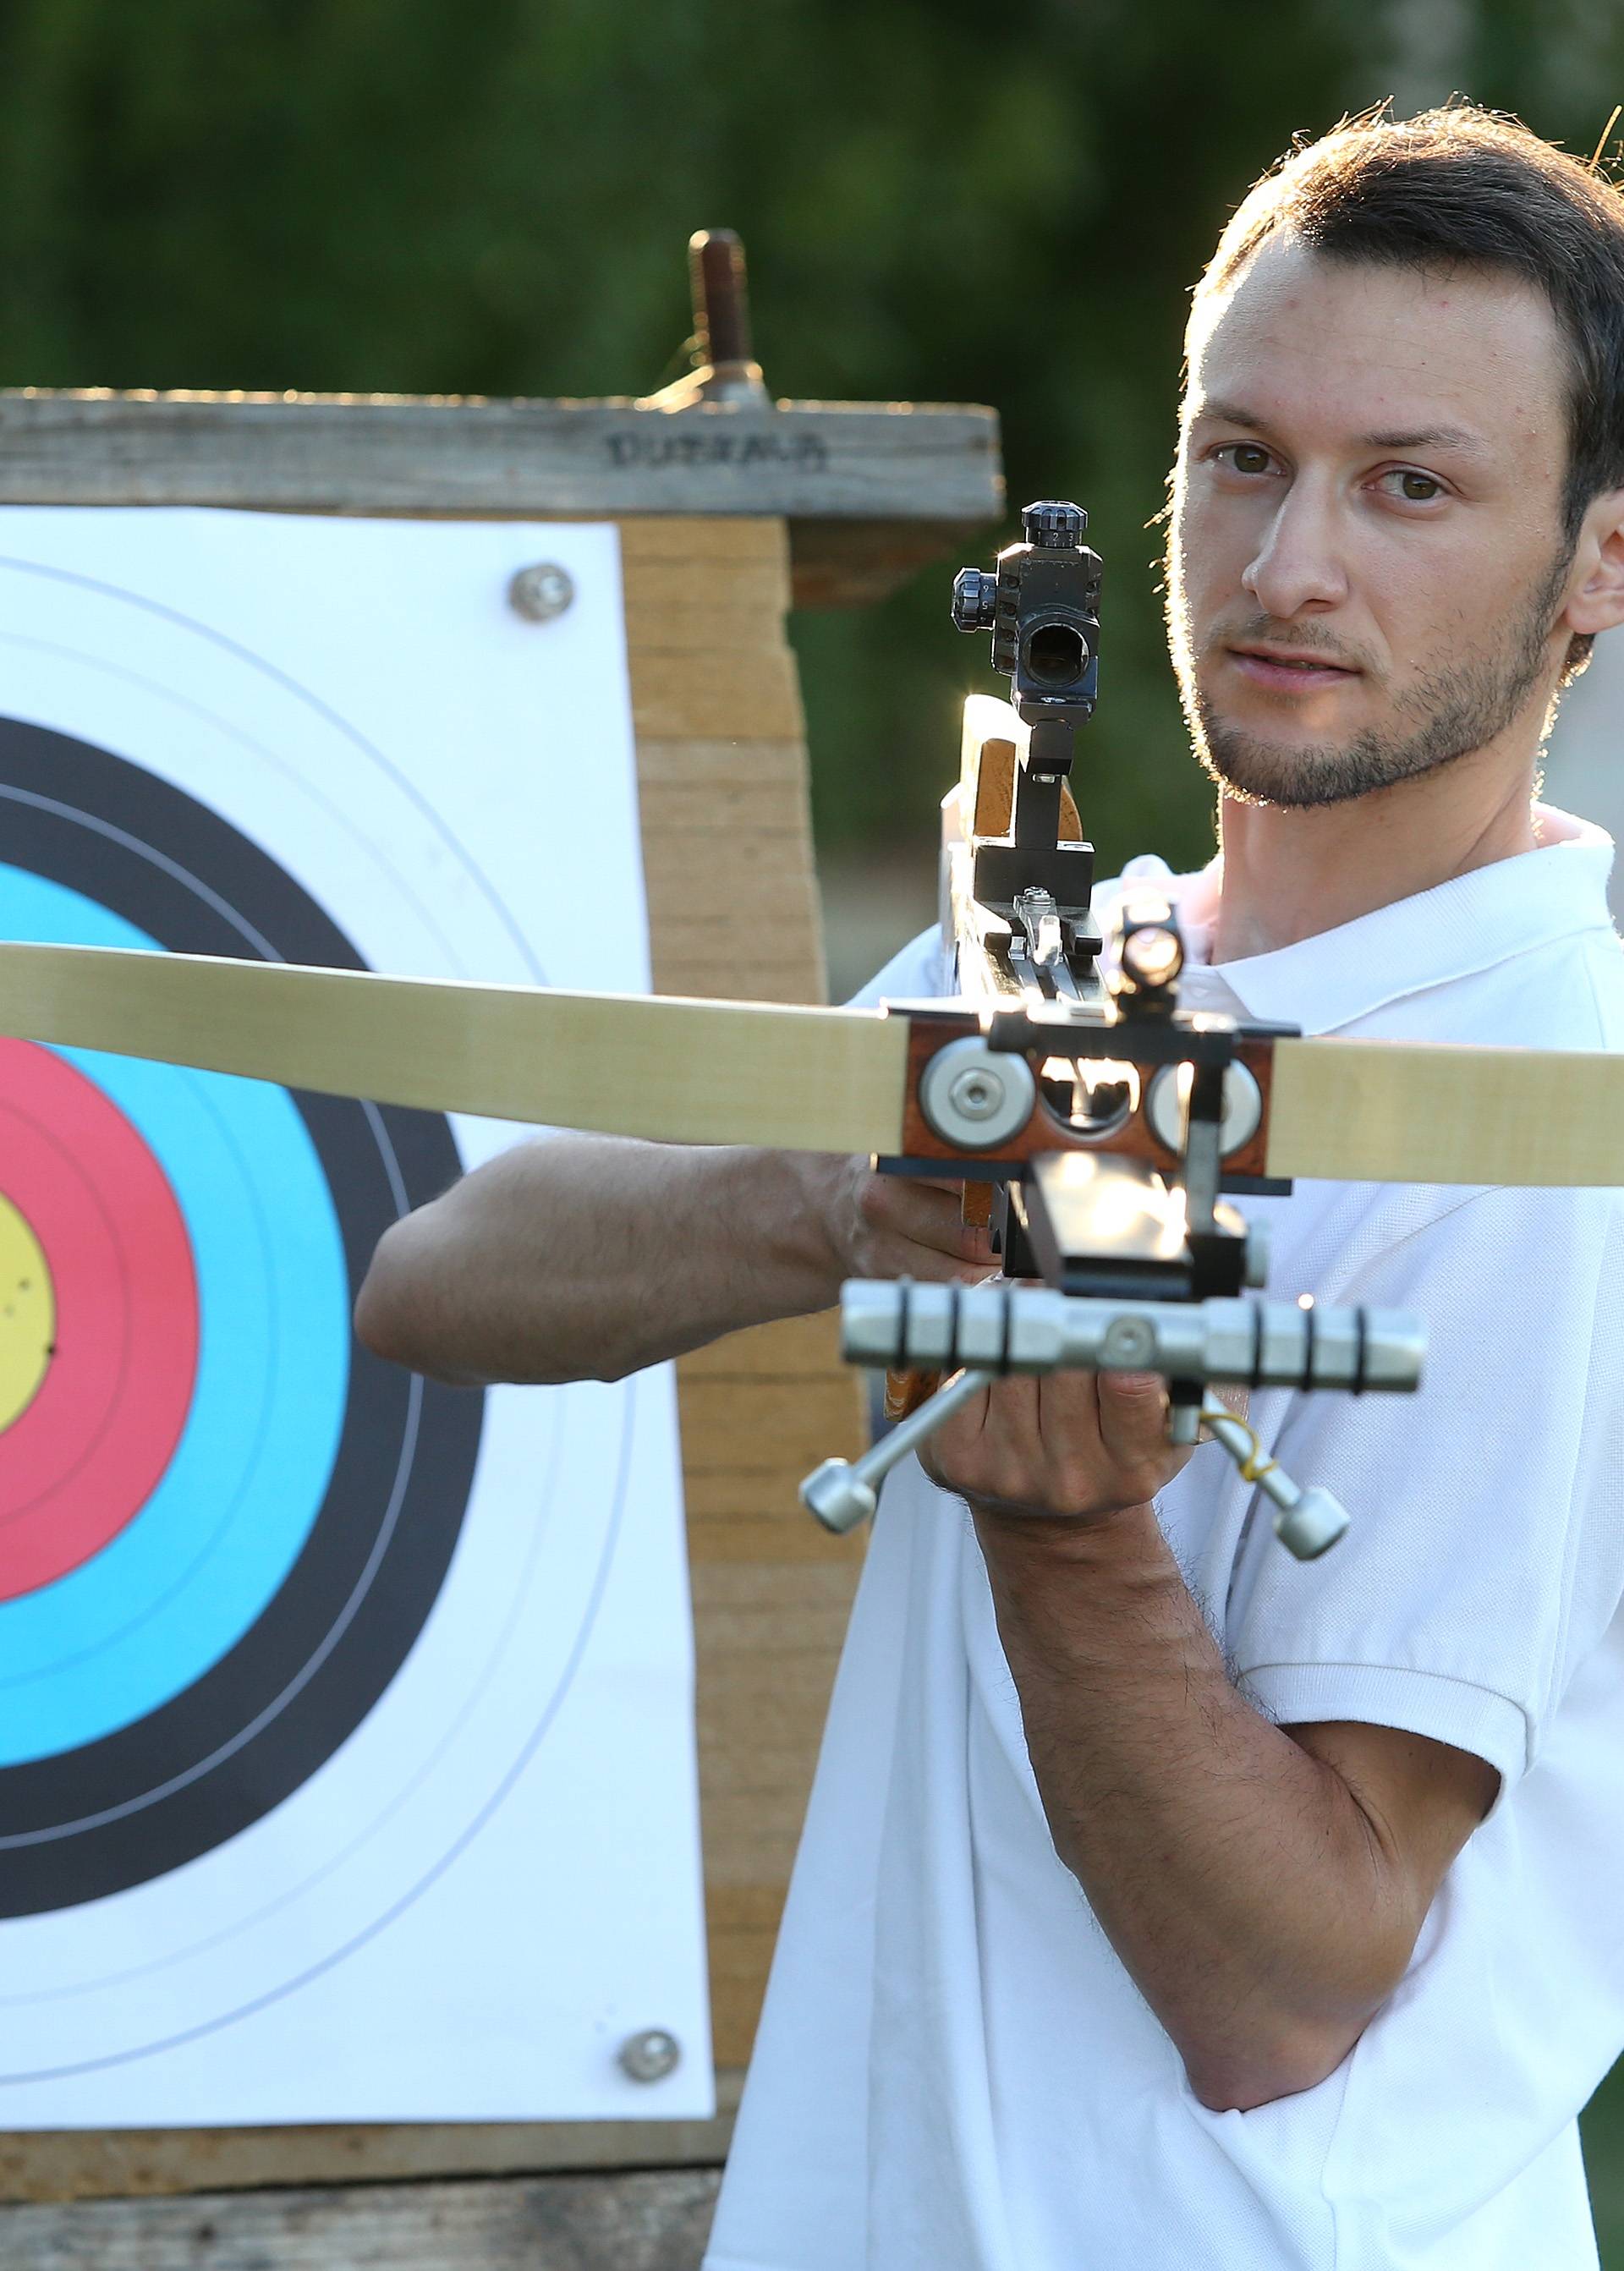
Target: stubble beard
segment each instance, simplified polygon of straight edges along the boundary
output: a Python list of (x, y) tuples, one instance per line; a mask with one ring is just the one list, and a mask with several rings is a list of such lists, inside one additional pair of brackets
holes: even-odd
[[(1571, 551), (1563, 549), (1494, 646), (1428, 674), (1397, 700), (1397, 720), (1390, 730), (1369, 727), (1344, 742), (1281, 747), (1257, 738), (1220, 717), (1200, 686), (1170, 545), (1165, 588), (1169, 644), (1195, 755), (1221, 791), (1240, 801), (1303, 809), (1345, 802), (1433, 772), (1469, 755), (1501, 733), (1522, 714), (1549, 669), (1547, 644), (1571, 562)], [(1300, 626), (1287, 633), (1262, 614), (1226, 633), (1230, 639), (1278, 637), (1301, 646), (1314, 643)]]

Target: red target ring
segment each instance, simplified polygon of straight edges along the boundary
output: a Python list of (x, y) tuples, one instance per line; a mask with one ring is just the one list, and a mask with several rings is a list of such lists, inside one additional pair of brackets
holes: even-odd
[(200, 1312), (192, 1254), (183, 1215), (168, 1181), (136, 1128), (96, 1086), (64, 1060), (34, 1044), (0, 1039), (0, 1191), (32, 1230), (51, 1273), (56, 1310), (55, 1347), (36, 1394), (0, 1438), (0, 1601), (40, 1589), (90, 1560), (135, 1518), (169, 1465), (186, 1421), (197, 1375)]

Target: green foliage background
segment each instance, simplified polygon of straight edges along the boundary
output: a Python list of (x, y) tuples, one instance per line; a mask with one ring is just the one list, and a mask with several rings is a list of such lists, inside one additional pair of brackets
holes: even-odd
[[(0, 379), (13, 383), (592, 393), (640, 391), (658, 380), (688, 326), (682, 242), (695, 225), (738, 227), (752, 257), (759, 352), (776, 391), (805, 396), (989, 401), (1002, 412), (1011, 499), (1062, 492), (1086, 501), (1108, 571), (1104, 705), (1090, 740), (1084, 806), (1105, 861), (1154, 843), (1177, 860), (1203, 853), (1208, 801), (1188, 762), (1161, 644), (1151, 532), (1171, 447), (1184, 298), (1228, 209), (1287, 139), (1391, 93), (1405, 108), (1461, 86), (1589, 151), (1624, 79), (1624, 17), (1603, 0), (1316, 0), (1209, 8), (1197, 0), (1032, 0), (1000, 11), (964, 0), (6, 0), (0, 19)], [(940, 570), (876, 611), (800, 619), (821, 840), (837, 847), (916, 836), (953, 760), (957, 703), (979, 666), (947, 628)]]
[[(1228, 210), (1288, 140), (1391, 93), (1404, 110), (1461, 88), (1589, 153), (1624, 86), (1624, 13), (1613, 0), (3, 0), (0, 22), (0, 383), (564, 394), (638, 392), (659, 382), (688, 325), (683, 242), (697, 225), (739, 227), (751, 258), (758, 349), (776, 391), (813, 397), (984, 400), (1002, 412), (1010, 498), (1060, 493), (1086, 501), (1107, 570), (1104, 699), (1080, 793), (1105, 864), (1153, 844), (1177, 861), (1205, 853), (1208, 802), (1186, 755), (1160, 638), (1152, 533), (1172, 443), (1184, 299)], [(845, 848), (916, 839), (956, 759), (957, 705), (980, 666), (946, 625), (941, 570), (877, 609), (799, 619), (821, 841)], [(1613, 2217), (1611, 2132), (1599, 2109), (1592, 2133), (1599, 2211)]]

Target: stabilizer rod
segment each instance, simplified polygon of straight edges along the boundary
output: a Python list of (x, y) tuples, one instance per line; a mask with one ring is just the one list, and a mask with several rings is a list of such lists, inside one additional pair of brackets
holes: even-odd
[(846, 1359), (867, 1366), (944, 1371), (965, 1366), (990, 1373), (1045, 1374), (1059, 1369), (1151, 1372), (1179, 1380), (1316, 1389), (1410, 1391), (1419, 1385), (1425, 1350), (1424, 1328), (1411, 1312), (1365, 1307), (1324, 1307), (1259, 1299), (1217, 1298), (1199, 1302), (1131, 1301), (1067, 1295), (1040, 1285), (992, 1283), (972, 1286), (853, 1280), (842, 1290), (842, 1348)]

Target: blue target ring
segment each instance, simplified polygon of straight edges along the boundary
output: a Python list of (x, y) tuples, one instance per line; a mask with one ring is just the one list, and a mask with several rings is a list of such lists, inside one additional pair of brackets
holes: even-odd
[[(0, 1605), (0, 1767), (47, 1756), (98, 1739), (148, 1714), (204, 1674), (242, 1637), (285, 1580), (318, 1515), (337, 1454), (349, 1381), (348, 1274), (332, 1196), (305, 1124), (287, 1091), (261, 1083), (86, 1052), (60, 1050), (131, 1122), (162, 1170), (185, 1217), (198, 1277), (201, 1333), (195, 1390), (185, 1429), (168, 1471), (136, 1519), (87, 1563), (47, 1586)], [(159, 942), (123, 918), (64, 885), (0, 863), (0, 937), (151, 950)]]

